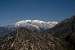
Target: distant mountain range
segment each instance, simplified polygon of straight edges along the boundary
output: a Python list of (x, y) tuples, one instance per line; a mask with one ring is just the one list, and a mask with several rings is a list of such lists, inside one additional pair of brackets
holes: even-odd
[(19, 27), (23, 27), (30, 30), (38, 32), (42, 32), (48, 29), (53, 27), (57, 24), (59, 23), (56, 21), (48, 22), (37, 20), (21, 20), (23, 21), (15, 22), (17, 23), (13, 25), (1, 26), (0, 29), (0, 37), (4, 36), (14, 31)]
[(0, 37), (5, 37), (3, 36), (7, 35), (12, 32), (16, 30), (15, 29), (14, 27), (0, 27)]

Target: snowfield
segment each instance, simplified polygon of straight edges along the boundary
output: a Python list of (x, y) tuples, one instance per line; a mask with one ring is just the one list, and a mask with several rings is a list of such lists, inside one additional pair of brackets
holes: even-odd
[(39, 29), (37, 30), (42, 29), (48, 29), (53, 27), (57, 24), (59, 23), (56, 21), (47, 21), (49, 22), (38, 20), (21, 20), (23, 21), (16, 22), (15, 27), (24, 27), (28, 29)]

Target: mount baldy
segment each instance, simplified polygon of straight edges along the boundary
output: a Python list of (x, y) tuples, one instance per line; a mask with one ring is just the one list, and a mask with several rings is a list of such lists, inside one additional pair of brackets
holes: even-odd
[(23, 20), (18, 22), (14, 25), (17, 27), (24, 27), (31, 30), (36, 30), (34, 29), (39, 30), (43, 29), (44, 30), (49, 29), (53, 27), (57, 24), (59, 23), (56, 21), (49, 21), (47, 22), (39, 20)]
[[(66, 19), (63, 21), (59, 23), (57, 22), (47, 22), (36, 20), (26, 20), (20, 21), (15, 24), (15, 29), (16, 27), (15, 31), (11, 32), (10, 31), (10, 35), (9, 33), (7, 37), (6, 35), (5, 37), (0, 39), (0, 50), (75, 50), (75, 25), (74, 27), (75, 23), (75, 16), (72, 17), (67, 19)], [(46, 32), (42, 32), (32, 31), (33, 30), (38, 30), (43, 31), (44, 28)]]

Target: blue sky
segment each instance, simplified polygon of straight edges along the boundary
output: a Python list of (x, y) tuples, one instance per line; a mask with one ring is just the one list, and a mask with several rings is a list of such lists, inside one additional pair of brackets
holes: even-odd
[(24, 19), (32, 19), (47, 20), (55, 20), (60, 21), (64, 20), (64, 19), (69, 17), (73, 15), (75, 15), (75, 0), (0, 0), (0, 25), (6, 25), (15, 23), (17, 21)]

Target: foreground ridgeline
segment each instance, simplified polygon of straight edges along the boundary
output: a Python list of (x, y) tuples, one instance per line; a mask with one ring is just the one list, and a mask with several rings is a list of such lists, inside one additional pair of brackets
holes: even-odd
[(75, 23), (75, 16), (74, 16), (70, 18), (65, 20), (58, 24), (48, 30), (45, 30), (45, 32), (39, 32), (35, 31), (37, 32), (30, 30), (32, 29), (28, 29), (24, 27), (18, 27), (13, 31), (9, 33), (10, 34), (4, 37), (0, 38), (0, 50), (75, 50), (74, 47), (75, 49), (75, 25), (74, 27)]

